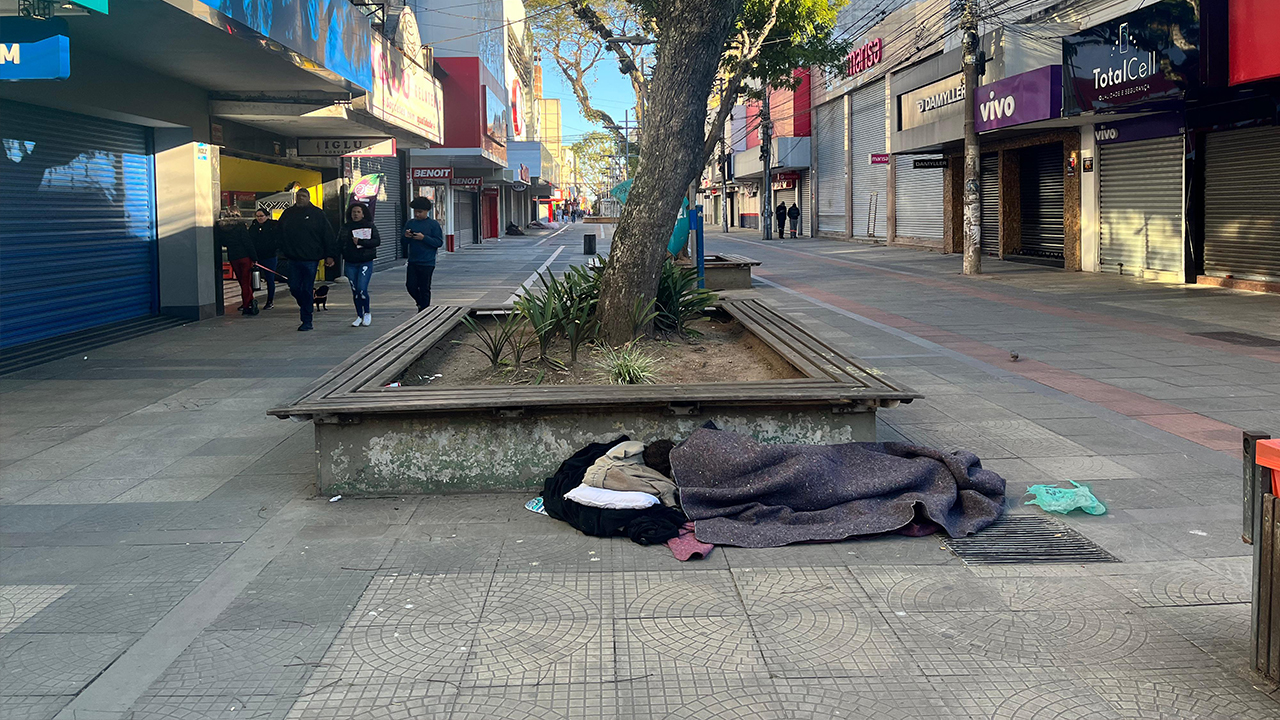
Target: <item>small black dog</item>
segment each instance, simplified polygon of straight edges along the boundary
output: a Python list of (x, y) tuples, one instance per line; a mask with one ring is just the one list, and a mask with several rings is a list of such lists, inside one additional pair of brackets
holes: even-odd
[(327, 298), (329, 291), (329, 285), (322, 285), (315, 288), (314, 293), (314, 304), (317, 309), (327, 310)]

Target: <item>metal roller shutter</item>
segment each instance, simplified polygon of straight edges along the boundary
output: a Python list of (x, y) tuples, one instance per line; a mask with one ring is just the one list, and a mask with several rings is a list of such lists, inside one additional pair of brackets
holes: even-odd
[(374, 261), (374, 271), (381, 270), (392, 265), (401, 257), (400, 248), (402, 243), (398, 242), (403, 227), (402, 212), (402, 193), (403, 179), (399, 157), (378, 158), (362, 157), (352, 159), (357, 175), (372, 174), (377, 173), (382, 174), (384, 178), (373, 213), (374, 221), (382, 241)]
[(869, 165), (869, 154), (884, 153), (886, 144), (885, 82), (881, 80), (854, 93), (851, 109), (851, 145), (852, 163), (851, 174), (852, 230), (855, 237), (887, 237), (887, 165)]
[(455, 199), (453, 210), (454, 214), (455, 241), (459, 246), (472, 244), (477, 238), (475, 234), (475, 216), (476, 210), (475, 193), (454, 188), (453, 194)]
[(1000, 256), (999, 157), (997, 153), (980, 156), (980, 247), (983, 255)]
[(142, 127), (24, 104), (0, 101), (0, 130), (5, 152), (0, 161), (0, 200), (5, 210), (0, 232), (0, 346), (9, 347), (115, 322), (155, 314), (157, 305), (154, 183), (148, 131)]
[(1021, 225), (1021, 255), (1054, 258), (1063, 258), (1065, 236), (1063, 207), (1065, 199), (1063, 172), (1063, 149), (1061, 144), (1029, 147), (1022, 151), (1020, 159), (1022, 220)]
[(914, 160), (923, 158), (941, 159), (942, 155), (932, 156), (901, 156), (896, 158), (895, 179), (896, 235), (902, 237), (942, 241), (944, 233), (944, 170), (936, 168), (913, 168)]
[[(792, 203), (796, 202), (797, 188), (783, 190), (774, 190), (773, 204), (775, 209), (778, 203), (782, 202), (789, 208)], [(775, 233), (777, 229), (776, 214), (773, 218)], [(789, 232), (789, 218), (784, 225), (787, 229), (783, 232)]]
[(1280, 282), (1280, 127), (1268, 126), (1207, 135), (1206, 151), (1205, 206), (1205, 267), (1207, 274), (1217, 276), (1232, 275), (1236, 278), (1269, 282)]
[(815, 114), (816, 124), (813, 141), (817, 144), (817, 206), (819, 231), (845, 235), (846, 196), (845, 120), (842, 99), (818, 107)]
[(1173, 273), (1183, 271), (1183, 137), (1175, 136), (1140, 141), (1099, 146), (1100, 216), (1100, 265), (1103, 272), (1117, 272), (1121, 263), (1129, 275), (1144, 270)]
[(799, 189), (797, 195), (797, 204), (801, 212), (800, 216), (797, 222), (797, 236), (802, 236), (806, 230), (806, 226), (807, 222), (811, 199), (811, 188), (810, 173), (807, 171), (801, 171), (800, 176)]

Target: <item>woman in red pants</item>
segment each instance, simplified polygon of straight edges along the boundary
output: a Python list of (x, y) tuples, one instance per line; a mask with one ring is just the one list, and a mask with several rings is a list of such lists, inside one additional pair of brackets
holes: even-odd
[(227, 256), (240, 287), (242, 299), (239, 309), (242, 314), (253, 315), (257, 313), (252, 286), (253, 266), (258, 260), (254, 244), (246, 226), (237, 215), (232, 214), (218, 222), (221, 245), (227, 249)]

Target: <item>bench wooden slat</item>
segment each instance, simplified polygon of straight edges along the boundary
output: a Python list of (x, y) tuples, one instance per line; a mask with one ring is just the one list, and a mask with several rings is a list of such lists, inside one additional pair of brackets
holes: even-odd
[[(870, 372), (858, 373), (858, 363), (833, 348), (801, 327), (789, 322), (785, 324), (776, 321), (784, 319), (779, 314), (758, 301), (730, 301), (730, 312), (738, 310), (766, 326), (771, 335), (816, 366), (826, 375), (839, 382), (852, 382), (868, 387), (874, 383), (885, 384)], [(851, 373), (850, 368), (856, 368)]]
[(820, 373), (838, 382), (855, 382), (861, 385), (867, 385), (862, 379), (850, 376), (812, 347), (808, 337), (778, 323), (774, 314), (770, 313), (756, 301), (730, 301), (727, 309), (741, 321), (745, 318), (754, 323), (762, 335), (767, 333), (766, 342), (772, 338), (777, 344), (776, 349), (785, 348), (789, 354), (801, 358)]
[[(619, 396), (548, 392), (544, 394), (522, 392), (441, 396), (427, 392), (416, 392), (411, 389), (399, 388), (394, 391), (381, 394), (348, 395), (335, 399), (311, 401), (269, 411), (277, 416), (340, 414), (348, 413), (465, 410), (483, 411), (502, 408), (577, 407), (617, 408), (664, 407), (672, 403), (670, 394), (650, 392)], [(679, 402), (696, 403), (702, 406), (732, 406), (766, 404), (771, 407), (781, 408), (793, 405), (835, 405), (863, 400), (869, 402), (885, 399), (883, 393), (871, 398), (851, 386), (832, 383), (825, 386), (794, 388), (746, 387), (734, 390), (692, 391), (680, 396)]]
[(427, 319), (397, 334), (392, 341), (381, 347), (364, 362), (356, 365), (334, 388), (335, 393), (353, 392), (369, 384), (378, 376), (398, 365), (406, 367), (417, 359), (417, 355), (410, 355), (410, 349), (425, 339), (435, 335), (441, 337), (459, 323), (468, 312), (466, 308), (443, 306), (429, 309), (422, 314), (431, 313)]
[(762, 262), (745, 256), (734, 254), (718, 253), (718, 257), (729, 263), (734, 264), (753, 266), (758, 266), (762, 264)]
[(378, 349), (393, 341), (412, 327), (424, 321), (424, 315), (419, 313), (364, 346), (358, 351), (340, 363), (306, 388), (298, 400), (302, 400), (331, 393), (333, 389), (329, 385), (341, 376), (345, 376), (357, 364), (363, 359), (373, 354), (377, 353)]

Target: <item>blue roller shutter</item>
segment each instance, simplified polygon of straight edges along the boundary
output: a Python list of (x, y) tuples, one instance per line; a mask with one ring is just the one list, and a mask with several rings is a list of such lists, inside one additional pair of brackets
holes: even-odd
[(0, 101), (0, 132), (5, 157), (0, 158), (0, 203), (4, 218), (0, 232), (0, 347), (9, 347), (156, 313), (155, 230), (153, 172), (147, 128), (30, 105)]

